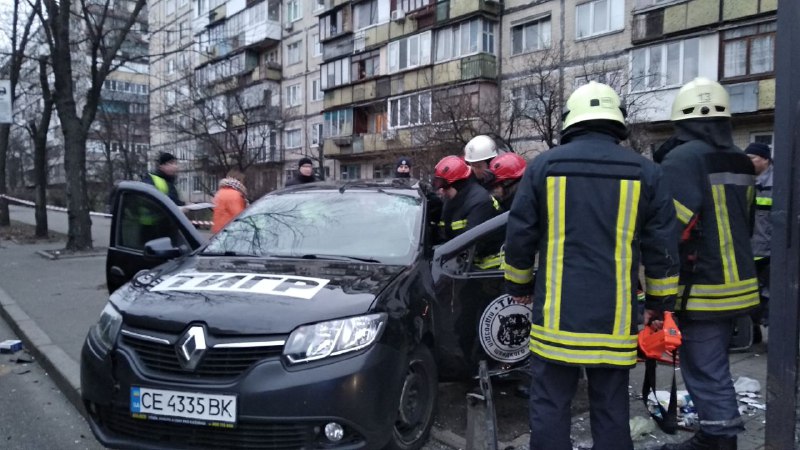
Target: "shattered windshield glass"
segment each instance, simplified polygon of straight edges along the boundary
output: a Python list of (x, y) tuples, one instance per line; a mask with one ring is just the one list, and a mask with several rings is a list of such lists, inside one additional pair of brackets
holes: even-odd
[(418, 247), (421, 233), (422, 199), (406, 192), (387, 190), (347, 190), (323, 191), (315, 190), (267, 196), (255, 203), (239, 217), (214, 236), (200, 255), (239, 255), (306, 258), (313, 259), (351, 259), (355, 261), (378, 262), (389, 264), (407, 264), (411, 262)]

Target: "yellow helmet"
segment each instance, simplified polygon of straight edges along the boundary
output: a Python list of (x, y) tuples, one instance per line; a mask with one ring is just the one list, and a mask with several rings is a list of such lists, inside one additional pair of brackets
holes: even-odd
[(625, 113), (618, 95), (609, 85), (591, 81), (576, 89), (570, 96), (566, 103), (566, 107), (563, 116), (562, 131), (577, 123), (593, 120), (610, 120), (625, 125)]
[(716, 117), (731, 117), (729, 99), (729, 95), (722, 85), (715, 81), (702, 77), (698, 77), (683, 86), (679, 91), (672, 105), (671, 121), (675, 121), (695, 118)]

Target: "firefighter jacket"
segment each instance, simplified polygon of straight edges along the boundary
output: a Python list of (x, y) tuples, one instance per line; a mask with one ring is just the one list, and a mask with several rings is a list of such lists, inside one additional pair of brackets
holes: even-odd
[(771, 162), (769, 166), (756, 180), (755, 217), (753, 235), (751, 241), (753, 251), (755, 259), (770, 258), (770, 246), (772, 231), (772, 225), (771, 221), (773, 174), (773, 166)]
[(454, 198), (445, 201), (442, 210), (439, 226), (441, 237), (445, 240), (449, 240), (463, 233), (492, 218), (500, 212), (499, 203), (483, 188), (474, 180), (474, 179), (470, 178), (463, 181)]
[[(637, 283), (640, 263), (644, 264), (647, 284), (645, 305), (648, 309), (671, 310), (677, 293), (679, 264), (677, 243), (675, 211), (659, 167), (639, 154), (618, 145), (618, 138), (594, 130), (571, 138), (562, 145), (537, 157), (527, 168), (515, 197), (508, 220), (504, 267), (507, 290), (511, 295), (534, 295), (529, 349), (538, 357), (557, 363), (572, 365), (630, 367), (636, 364), (637, 334)], [(534, 278), (534, 264), (538, 253), (538, 270)]]
[(673, 196), (678, 219), (685, 229), (680, 247), (681, 255), (680, 290), (676, 311), (693, 319), (710, 319), (737, 315), (759, 304), (758, 284), (750, 241), (752, 204), (754, 200), (754, 166), (746, 155), (732, 144), (730, 120), (725, 119), (693, 119), (675, 122), (676, 135), (668, 141), (662, 165), (665, 179)]

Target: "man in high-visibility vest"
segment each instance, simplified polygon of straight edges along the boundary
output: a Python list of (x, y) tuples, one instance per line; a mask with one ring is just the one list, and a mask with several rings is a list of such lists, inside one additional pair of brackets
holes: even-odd
[[(531, 427), (531, 450), (571, 450), (570, 431), (571, 420), (570, 405), (575, 394), (581, 367), (585, 367), (588, 379), (592, 438), (596, 450), (633, 450), (629, 424), (629, 369), (636, 365), (638, 327), (637, 292), (639, 263), (645, 265), (646, 289), (646, 322), (660, 318), (665, 310), (671, 311), (677, 294), (679, 266), (675, 209), (658, 165), (618, 143), (628, 137), (624, 111), (617, 93), (608, 85), (592, 82), (578, 88), (568, 99), (565, 109), (561, 145), (536, 157), (525, 170), (508, 217), (504, 268), (507, 291), (517, 303), (533, 304), (529, 347), (532, 354), (529, 418)], [(538, 270), (534, 272), (538, 253)]]
[(680, 354), (681, 375), (698, 413), (700, 429), (691, 440), (678, 444), (667, 444), (663, 448), (667, 450), (736, 450), (737, 436), (744, 428), (731, 376), (728, 354), (735, 318), (751, 313), (759, 304), (758, 283), (750, 240), (755, 173), (753, 165), (747, 156), (733, 144), (729, 94), (718, 82), (700, 77), (684, 85), (677, 94), (672, 106), (671, 120), (676, 132), (660, 149), (664, 179), (673, 197), (678, 220), (681, 224), (680, 248), (681, 256), (680, 289), (676, 310), (682, 335)]
[(174, 155), (165, 152), (159, 154), (157, 170), (149, 173), (141, 180), (145, 183), (153, 185), (161, 192), (166, 195), (178, 206), (184, 206), (185, 204), (181, 199), (175, 184), (176, 177), (179, 170), (178, 161)]
[(756, 181), (755, 206), (755, 217), (753, 235), (751, 239), (757, 275), (759, 282), (761, 306), (753, 315), (754, 323), (754, 343), (760, 342), (762, 338), (760, 325), (768, 325), (769, 287), (770, 255), (772, 227), (771, 216), (772, 203), (773, 169), (771, 150), (768, 145), (761, 143), (752, 143), (744, 150), (753, 163), (757, 177)]

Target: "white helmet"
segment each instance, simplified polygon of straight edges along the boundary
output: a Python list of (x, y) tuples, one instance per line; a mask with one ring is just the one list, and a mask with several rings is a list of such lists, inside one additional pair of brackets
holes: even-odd
[(478, 135), (471, 139), (465, 146), (464, 151), (465, 161), (470, 162), (477, 162), (491, 159), (498, 156), (497, 147), (494, 141), (491, 137), (484, 135)]

